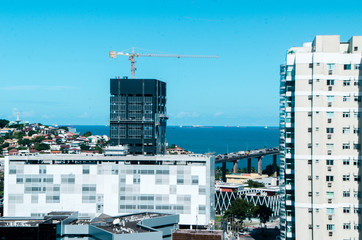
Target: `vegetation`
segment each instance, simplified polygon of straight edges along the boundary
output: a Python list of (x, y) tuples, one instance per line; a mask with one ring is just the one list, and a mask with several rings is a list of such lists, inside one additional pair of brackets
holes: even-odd
[(34, 149), (38, 151), (47, 150), (51, 149), (49, 148), (51, 147), (47, 144), (41, 143), (35, 143), (34, 145)]
[(93, 136), (91, 135), (93, 134), (89, 131), (86, 132), (82, 135), (85, 137)]
[(237, 198), (232, 202), (230, 207), (229, 208), (224, 214), (223, 218), (229, 222), (231, 222), (232, 226), (231, 226), (234, 231), (238, 231), (242, 228), (244, 220), (247, 219), (251, 219), (249, 218), (255, 217), (259, 218), (261, 223), (265, 224), (269, 220), (273, 213), (271, 209), (263, 205), (259, 205), (255, 206), (247, 201), (239, 198)]
[(5, 119), (0, 119), (0, 128), (2, 128), (8, 125), (9, 121)]
[(272, 210), (264, 205), (260, 205), (262, 206), (258, 206), (255, 212), (256, 217), (257, 217), (261, 220), (259, 221), (265, 225), (266, 222), (269, 221), (269, 220), (273, 213)]
[(86, 151), (90, 149), (90, 147), (84, 144), (80, 144), (81, 151), (82, 150), (86, 150)]
[(33, 136), (31, 135), (37, 134), (37, 132), (33, 130), (31, 130), (28, 132), (28, 136)]
[(267, 165), (265, 169), (261, 172), (264, 174), (268, 174), (266, 175), (271, 176), (273, 175), (275, 171), (277, 172), (277, 176), (279, 176), (279, 166), (275, 167), (277, 168), (275, 169), (272, 164), (268, 164), (270, 165)]
[(249, 180), (247, 181), (248, 187), (253, 188), (261, 188), (266, 186), (262, 183), (257, 182), (252, 180)]

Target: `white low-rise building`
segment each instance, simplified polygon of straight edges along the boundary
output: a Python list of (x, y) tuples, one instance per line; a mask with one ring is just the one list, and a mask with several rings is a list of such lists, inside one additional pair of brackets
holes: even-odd
[(49, 155), (42, 154), (37, 156), (6, 156), (5, 161), (4, 208), (4, 216), (10, 217), (25, 216), (43, 216), (50, 211), (78, 211), (80, 217), (93, 217), (102, 213), (110, 215), (129, 214), (144, 211), (153, 211), (180, 215), (180, 225), (208, 225), (214, 217), (214, 158), (202, 155), (115, 156), (73, 154)]

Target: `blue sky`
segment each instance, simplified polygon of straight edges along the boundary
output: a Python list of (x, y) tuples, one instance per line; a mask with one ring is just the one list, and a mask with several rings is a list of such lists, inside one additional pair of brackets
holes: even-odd
[(279, 65), (284, 62), (286, 49), (312, 40), (316, 34), (340, 34), (343, 41), (347, 41), (352, 35), (362, 35), (362, 2), (347, 3), (330, 1), (306, 1), (295, 3), (288, 1), (188, 1), (38, 1), (8, 1), (0, 0), (0, 99), (1, 105), (0, 118), (16, 119), (16, 112), (20, 112), (21, 118), (29, 121), (50, 124), (108, 124), (109, 114), (109, 78), (116, 76), (130, 76), (130, 64), (126, 57), (119, 57), (115, 60), (108, 57), (109, 50), (119, 51), (132, 47), (152, 50), (159, 53), (205, 55), (220, 55), (219, 59), (138, 58), (136, 78), (156, 78), (167, 82), (169, 125), (204, 125), (277, 126), (279, 113)]

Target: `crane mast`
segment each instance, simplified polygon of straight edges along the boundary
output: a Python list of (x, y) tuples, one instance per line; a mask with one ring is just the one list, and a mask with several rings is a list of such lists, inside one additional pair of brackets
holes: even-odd
[(132, 47), (132, 51), (131, 53), (119, 52), (114, 51), (110, 51), (109, 54), (110, 57), (115, 59), (117, 56), (118, 55), (122, 56), (126, 56), (130, 57), (128, 59), (131, 63), (131, 78), (134, 79), (135, 77), (135, 70), (136, 72), (135, 63), (135, 57), (164, 57), (183, 58), (219, 58), (219, 56), (211, 55), (187, 55), (167, 54), (149, 54), (139, 53), (135, 53), (135, 49), (136, 48)]

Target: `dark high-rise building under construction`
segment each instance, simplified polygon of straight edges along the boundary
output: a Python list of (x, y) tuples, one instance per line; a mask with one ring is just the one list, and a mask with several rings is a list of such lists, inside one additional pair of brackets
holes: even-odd
[(166, 83), (155, 79), (140, 79), (116, 78), (110, 80), (110, 137), (111, 145), (129, 145), (129, 154), (138, 154), (147, 155), (164, 154), (166, 151), (166, 122), (167, 118), (166, 113)]

